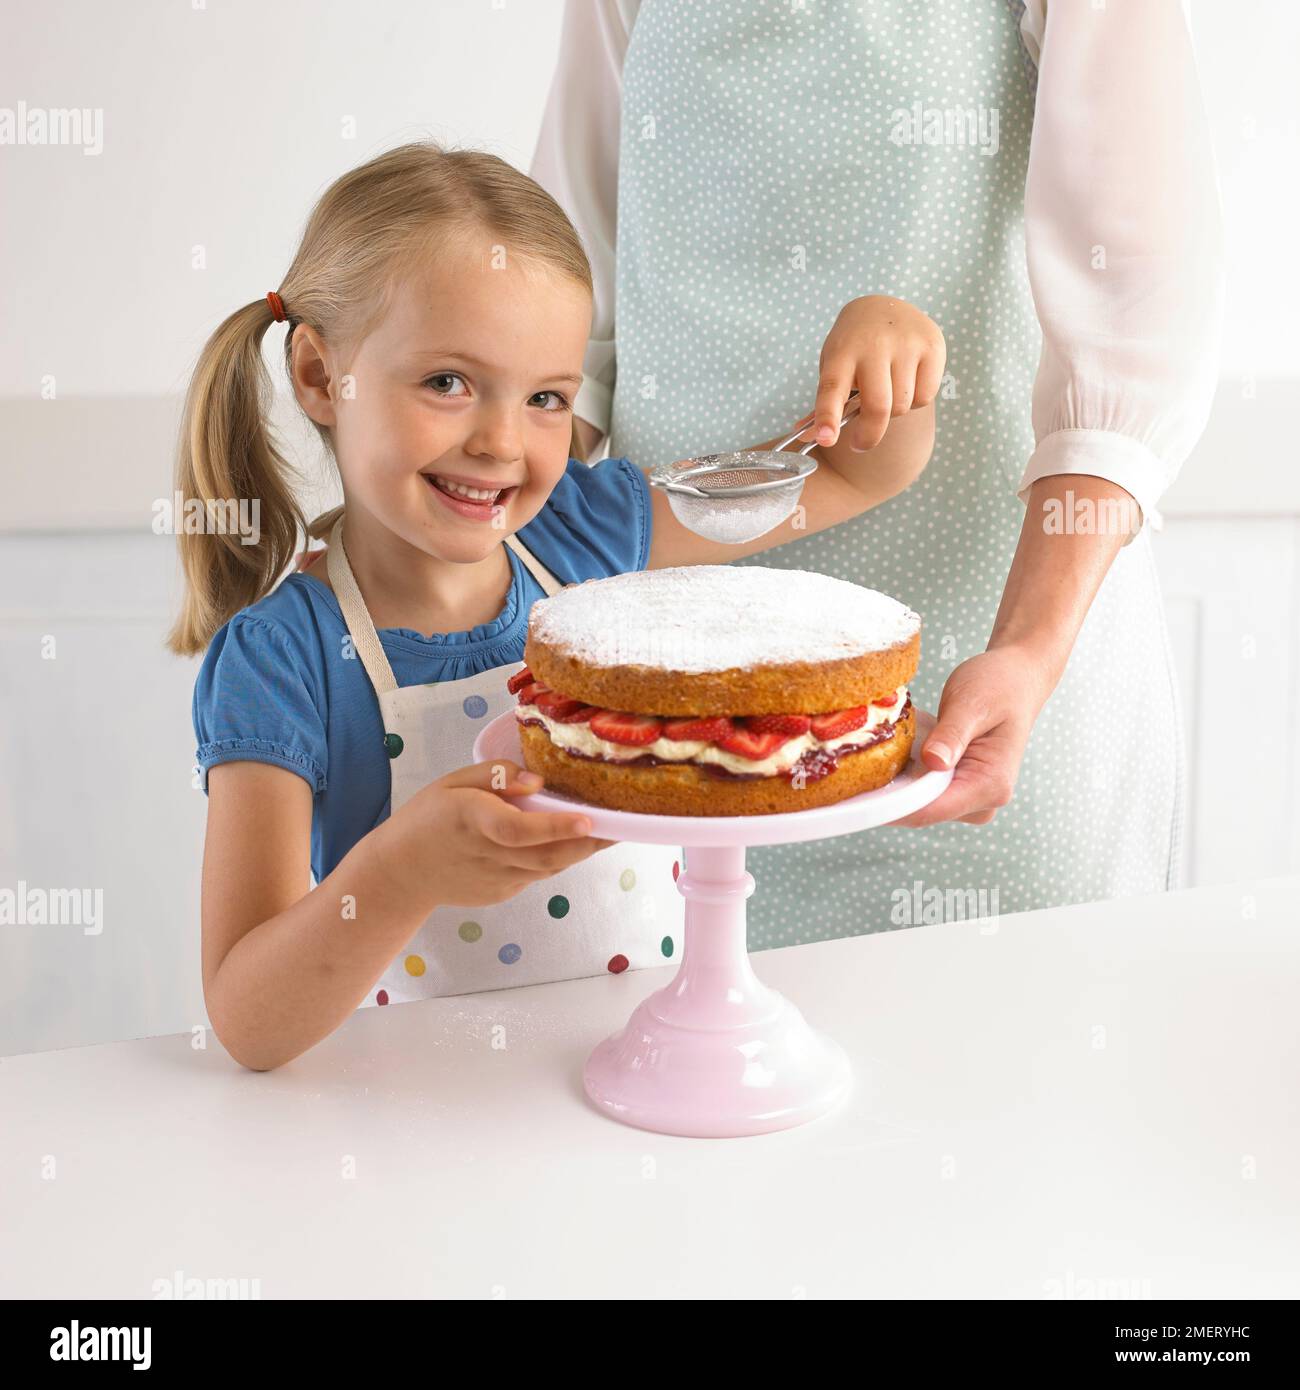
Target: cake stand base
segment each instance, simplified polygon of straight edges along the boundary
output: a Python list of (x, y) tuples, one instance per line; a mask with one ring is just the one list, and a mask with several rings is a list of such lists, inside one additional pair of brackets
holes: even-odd
[[(746, 846), (804, 842), (889, 824), (932, 802), (950, 783), (953, 771), (926, 771), (918, 752), (933, 726), (933, 717), (919, 709), (911, 760), (887, 786), (833, 804), (790, 813), (739, 817), (682, 817), (626, 812), (591, 805), (546, 790), (513, 800), (523, 811), (583, 811), (599, 838), (683, 847), (686, 865), (677, 884), (686, 901), (682, 962), (673, 981), (641, 1002), (623, 1029), (596, 1046), (584, 1069), (584, 1087), (591, 1102), (606, 1116), (647, 1130), (693, 1137), (735, 1137), (791, 1128), (829, 1112), (848, 1095), (852, 1084), (850, 1062), (837, 1044), (812, 1029), (795, 1006), (756, 979), (747, 953), (746, 902), (756, 885), (745, 867)], [(515, 714), (511, 710), (486, 725), (474, 743), (475, 761), (522, 760)]]
[(687, 900), (683, 959), (675, 980), (640, 1003), (623, 1029), (597, 1046), (584, 1068), (585, 1091), (594, 1104), (612, 1118), (648, 1130), (693, 1137), (731, 1137), (762, 1133), (799, 1125), (831, 1110), (849, 1093), (852, 1069), (839, 1045), (813, 1030), (795, 1005), (756, 979), (746, 948), (745, 900), (754, 890), (754, 879), (744, 868), (744, 847), (696, 847), (690, 848), (677, 886)]

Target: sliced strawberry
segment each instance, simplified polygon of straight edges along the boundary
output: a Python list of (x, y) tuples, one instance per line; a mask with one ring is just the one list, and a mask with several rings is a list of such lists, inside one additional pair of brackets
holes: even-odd
[(826, 740), (838, 737), (860, 727), (867, 722), (868, 714), (868, 706), (859, 706), (814, 716), (811, 721), (811, 731), (818, 739)]
[(716, 742), (732, 733), (734, 727), (731, 719), (725, 716), (681, 718), (665, 720), (662, 737), (672, 741), (695, 741)]
[(591, 729), (597, 736), (616, 743), (635, 746), (647, 745), (660, 737), (663, 725), (661, 720), (654, 717), (604, 709), (600, 709), (590, 720)]
[(507, 689), (509, 693), (515, 694), (526, 685), (533, 682), (534, 678), (529, 668), (525, 665), (520, 671), (511, 676), (507, 682)]
[(811, 722), (810, 715), (792, 713), (790, 714), (769, 714), (750, 716), (745, 721), (748, 728), (758, 733), (779, 732), (787, 737), (797, 736), (808, 732)]
[(759, 760), (768, 758), (787, 741), (787, 735), (777, 732), (761, 732), (738, 724), (729, 736), (718, 741), (719, 748), (750, 760)]
[(522, 687), (518, 692), (518, 703), (524, 705), (536, 703), (538, 696), (548, 692), (549, 688), (539, 682), (530, 682)]
[(897, 701), (898, 697), (896, 691), (889, 694), (875, 698), (872, 703), (879, 707), (886, 708), (892, 707)]
[(556, 722), (570, 724), (590, 721), (595, 714), (599, 712), (600, 708), (575, 701), (571, 702), (577, 708), (568, 709), (562, 713), (552, 713), (551, 716)]
[(582, 705), (583, 702), (565, 696), (548, 688), (544, 688), (536, 697), (535, 703), (540, 710), (553, 718), (559, 719), (561, 710), (569, 711)]

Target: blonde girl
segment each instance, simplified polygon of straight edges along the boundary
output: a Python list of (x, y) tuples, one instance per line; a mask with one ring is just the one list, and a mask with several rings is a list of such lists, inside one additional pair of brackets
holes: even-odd
[[(475, 734), (512, 703), (506, 679), (519, 666), (531, 603), (565, 584), (639, 568), (727, 561), (838, 523), (901, 492), (925, 467), (943, 358), (942, 336), (921, 312), (890, 298), (855, 300), (843, 309), (825, 344), (815, 417), (821, 466), (806, 485), (799, 532), (783, 527), (748, 546), (717, 546), (685, 531), (627, 458), (587, 465), (573, 425), (592, 313), (592, 277), (580, 242), (560, 207), (532, 180), (491, 155), (414, 142), (343, 175), (319, 200), (280, 288), (228, 316), (204, 346), (187, 396), (177, 484), (187, 497), (257, 503), (257, 532), (182, 535), (186, 596), (170, 642), (178, 653), (205, 653), (193, 697), (198, 759), (209, 800), (202, 889), (203, 979), (210, 1021), (234, 1059), (256, 1070), (283, 1064), (327, 1036), (357, 1007), (662, 964), (680, 951), (681, 909), (672, 850), (599, 841), (584, 815), (525, 813), (513, 800), (541, 782), (512, 763), (472, 765)], [(285, 366), (296, 398), (338, 466), (345, 504), (308, 525), (266, 419), (271, 385), (261, 357), (264, 334), (283, 319)], [(305, 534), (329, 540), (324, 561), (285, 576)], [(865, 405), (850, 442), (837, 431), (844, 400), (856, 385)]]

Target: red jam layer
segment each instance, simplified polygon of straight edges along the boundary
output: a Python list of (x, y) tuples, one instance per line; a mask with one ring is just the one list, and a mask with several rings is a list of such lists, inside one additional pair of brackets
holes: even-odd
[[(772, 774), (791, 781), (797, 769), (803, 768), (803, 785), (820, 780), (835, 771), (843, 757), (877, 745), (892, 737), (898, 723), (905, 718), (912, 705), (909, 693), (897, 720), (882, 724), (870, 731), (863, 742), (843, 745), (834, 749), (817, 748), (808, 750), (784, 773)], [(690, 765), (722, 780), (764, 780), (770, 774), (758, 773), (737, 773), (716, 764), (685, 762), (660, 758), (646, 753), (632, 759), (614, 759), (560, 748), (567, 756), (582, 760), (615, 763), (621, 767), (675, 766)], [(519, 720), (521, 724), (545, 729), (546, 725), (540, 719), (524, 718)]]

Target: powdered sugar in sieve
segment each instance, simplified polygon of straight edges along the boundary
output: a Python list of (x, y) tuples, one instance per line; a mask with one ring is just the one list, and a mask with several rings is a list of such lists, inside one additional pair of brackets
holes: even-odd
[[(813, 440), (794, 453), (784, 449), (809, 427), (805, 424), (772, 450), (727, 452), (656, 466), (649, 474), (650, 484), (666, 492), (676, 518), (693, 533), (722, 544), (743, 544), (761, 537), (787, 519), (797, 507), (805, 479), (819, 466), (808, 454), (816, 446)], [(859, 411), (855, 400), (842, 419), (841, 426)]]

